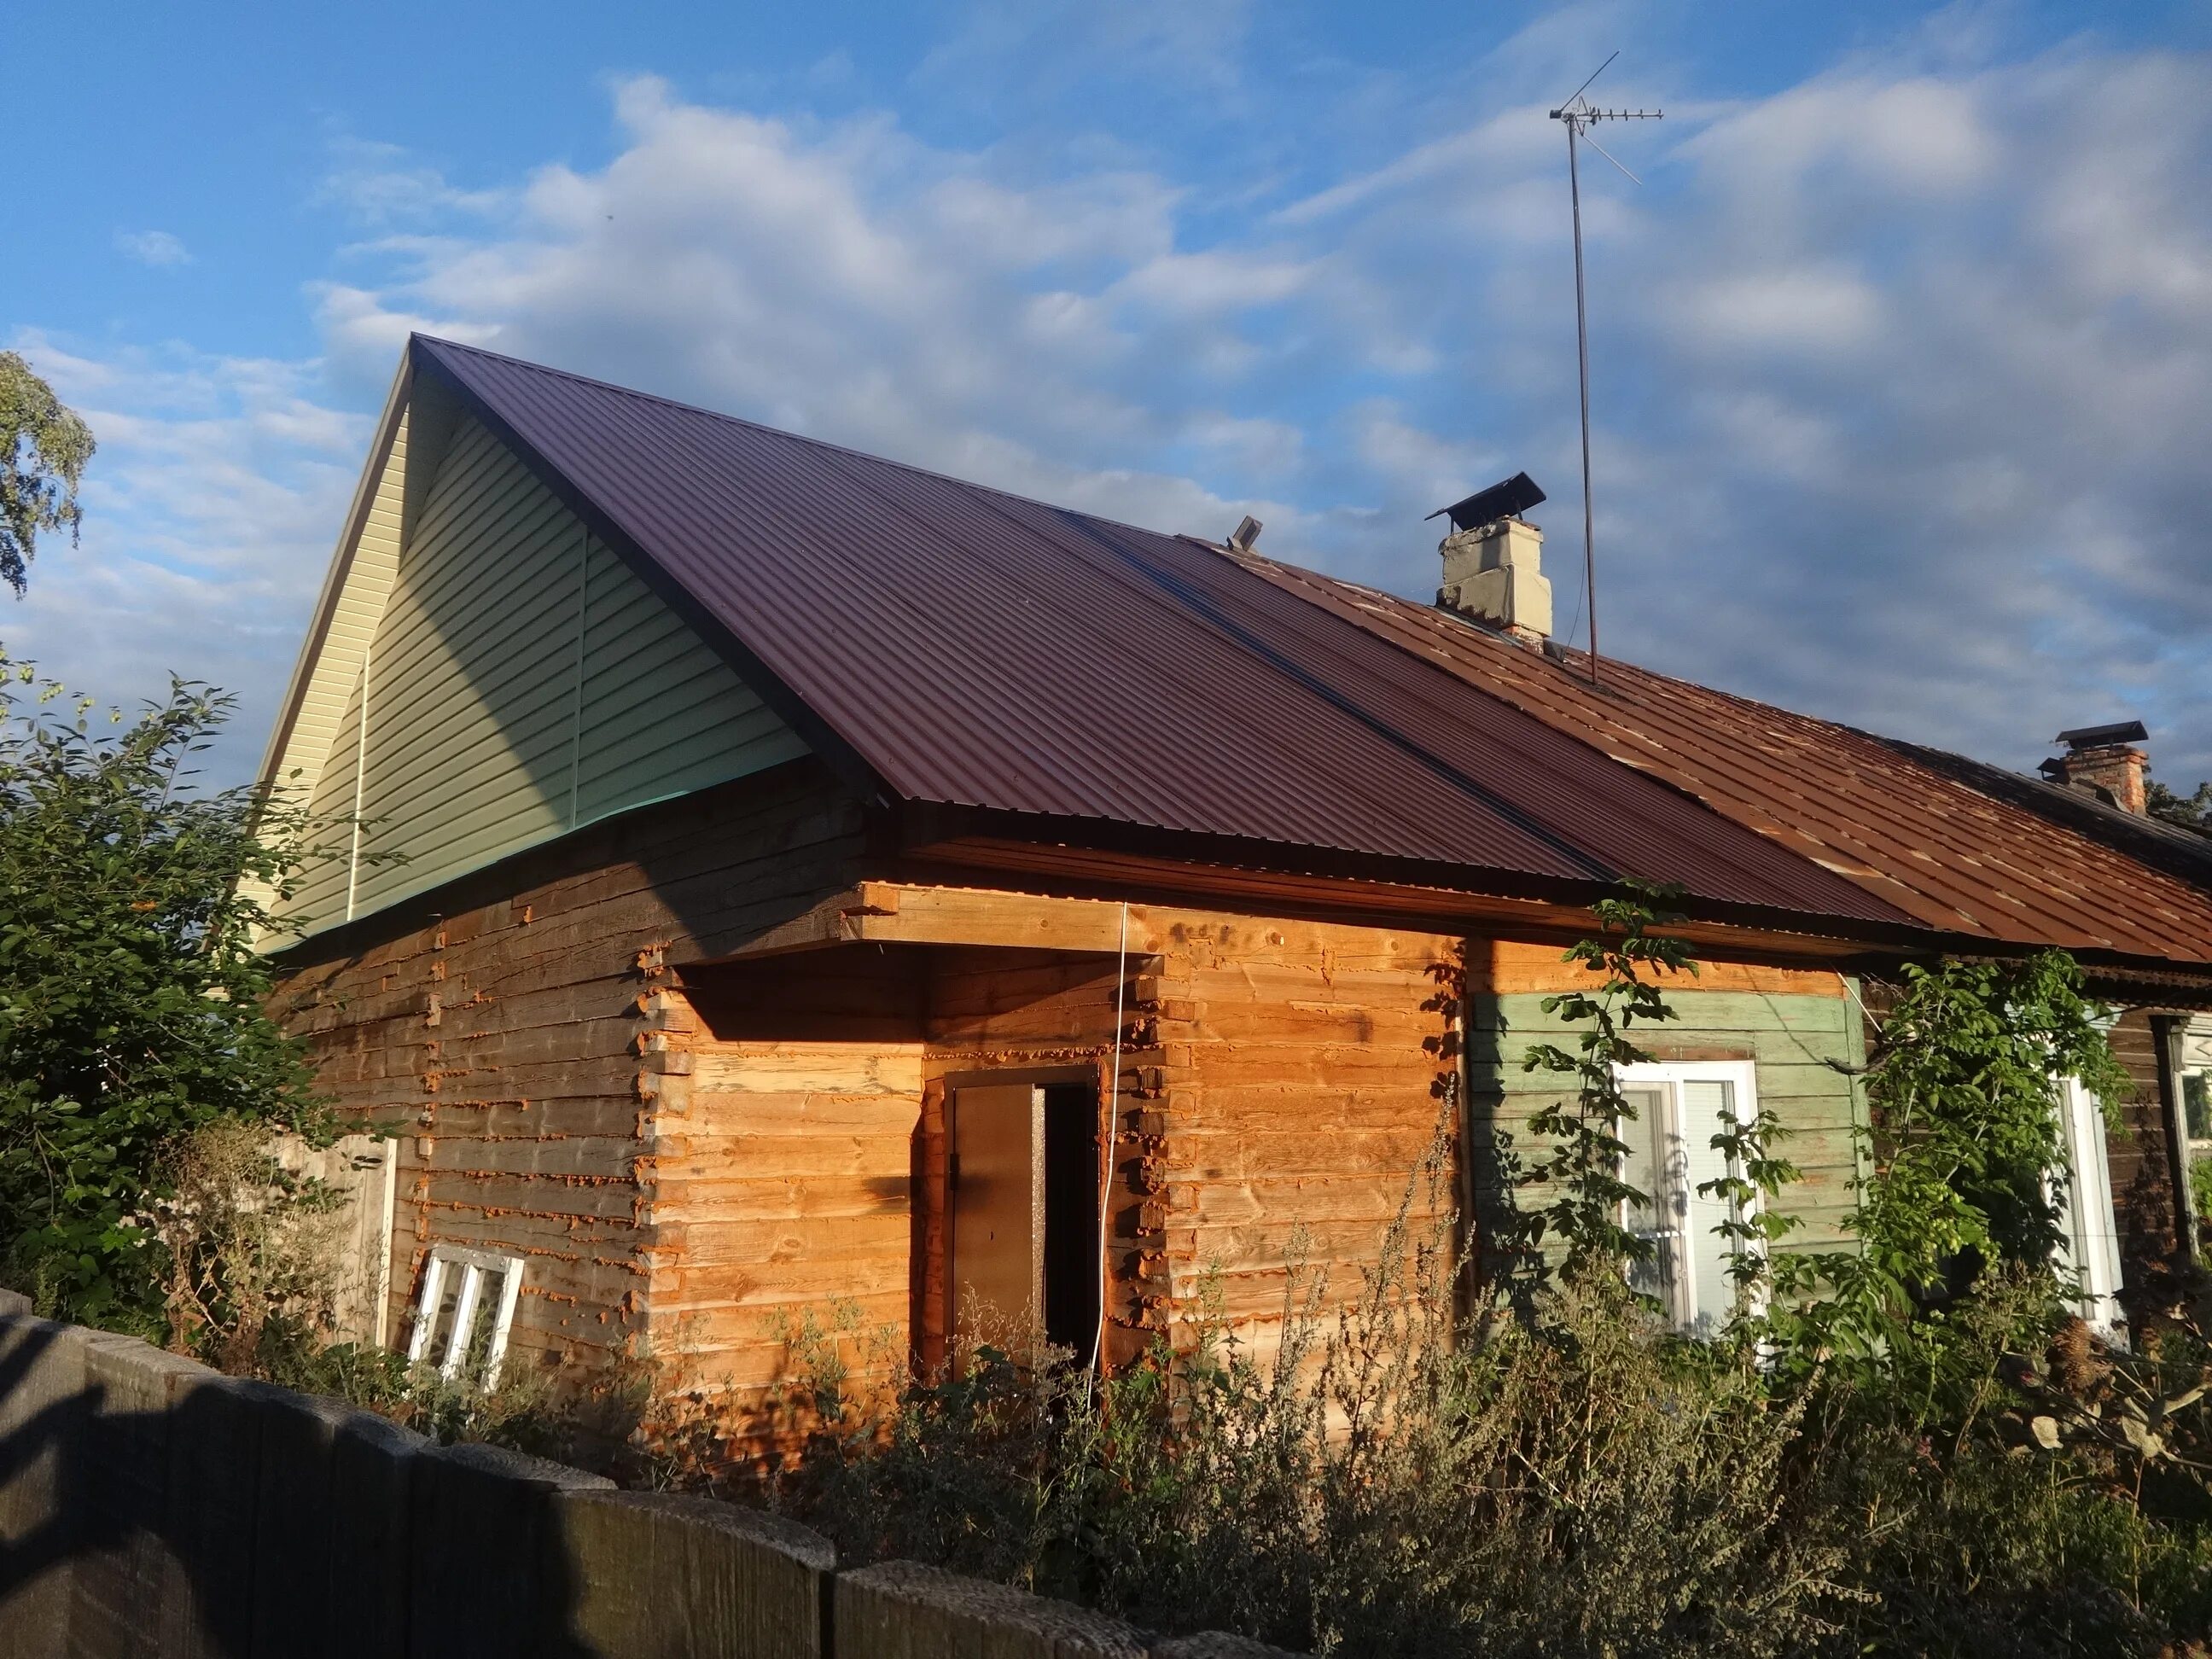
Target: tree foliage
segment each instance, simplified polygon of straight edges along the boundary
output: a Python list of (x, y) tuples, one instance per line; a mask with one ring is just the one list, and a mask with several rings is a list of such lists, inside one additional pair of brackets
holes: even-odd
[(127, 725), (115, 710), (104, 720), (27, 665), (0, 660), (0, 1256), (9, 1276), (66, 1316), (155, 1331), (161, 1325), (166, 1265), (155, 1218), (170, 1193), (173, 1152), (191, 1132), (220, 1119), (311, 1129), (319, 1118), (302, 1051), (264, 1011), (272, 978), (256, 941), (282, 927), (267, 908), (324, 855), (307, 814), (245, 787), (202, 793), (191, 769), (232, 708), (230, 697), (177, 680), (166, 700)]
[(2185, 796), (2154, 779), (2146, 782), (2147, 810), (2152, 817), (2212, 837), (2212, 781), (2201, 781), (2192, 793)]
[(65, 405), (17, 353), (0, 351), (0, 576), (21, 596), (40, 533), (66, 530), (74, 543), (82, 517), (76, 490), (96, 443), (88, 425)]

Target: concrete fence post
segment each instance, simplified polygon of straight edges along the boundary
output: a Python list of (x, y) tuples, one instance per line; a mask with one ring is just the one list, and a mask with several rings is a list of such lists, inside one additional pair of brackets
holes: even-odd
[(911, 1562), (890, 1561), (837, 1577), (834, 1599), (834, 1648), (840, 1659), (1146, 1659), (1147, 1645), (1141, 1633), (1121, 1621), (1071, 1605)]
[(555, 1580), (562, 1558), (551, 1547), (551, 1497), (562, 1491), (613, 1489), (611, 1481), (548, 1462), (479, 1443), (430, 1448), (413, 1459), (410, 1553), (410, 1659), (584, 1659), (586, 1650), (574, 1646), (560, 1626), (570, 1598), (568, 1585)]
[(568, 1632), (583, 1651), (607, 1659), (820, 1659), (826, 1591), (835, 1566), (835, 1551), (826, 1540), (788, 1519), (711, 1499), (629, 1492), (562, 1492), (554, 1497), (556, 1568), (550, 1577), (571, 1594)]

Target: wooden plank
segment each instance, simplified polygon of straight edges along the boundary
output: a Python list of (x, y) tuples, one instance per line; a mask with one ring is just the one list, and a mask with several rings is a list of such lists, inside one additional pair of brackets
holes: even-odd
[(923, 1044), (814, 1042), (750, 1042), (706, 1044), (696, 1048), (692, 1079), (695, 1091), (719, 1095), (804, 1095), (814, 1093), (847, 1097), (877, 1094), (918, 1097), (923, 1080)]

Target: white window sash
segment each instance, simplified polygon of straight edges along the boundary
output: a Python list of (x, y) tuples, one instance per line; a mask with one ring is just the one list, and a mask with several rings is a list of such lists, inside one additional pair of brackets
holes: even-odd
[(2064, 1223), (2055, 1265), (2079, 1278), (2075, 1310), (2088, 1325), (2107, 1337), (2118, 1335), (2124, 1322), (2118, 1296), (2122, 1282), (2121, 1256), (2111, 1183), (2104, 1118), (2098, 1102), (2078, 1079), (2066, 1078), (2059, 1091), (2063, 1148), (2067, 1163), (2064, 1177)]
[[(1682, 1084), (1715, 1081), (1728, 1084), (1736, 1122), (1747, 1127), (1755, 1122), (1759, 1111), (1755, 1061), (1644, 1061), (1614, 1067), (1616, 1079), (1622, 1087), (1658, 1090), (1670, 1133), (1687, 1146), (1707, 1151), (1719, 1122), (1690, 1123), (1684, 1114)], [(1679, 1329), (1692, 1330), (1701, 1316), (1696, 1227), (1673, 1230), (1673, 1297), (1669, 1316)], [(1762, 1240), (1730, 1241), (1732, 1250), (1765, 1255)], [(1741, 1218), (1748, 1222), (1759, 1214), (1764, 1201), (1756, 1193), (1742, 1207)], [(1753, 1312), (1764, 1311), (1766, 1298), (1762, 1286), (1753, 1298)], [(1684, 1198), (1686, 1211), (1698, 1200), (1693, 1181)], [(1731, 1159), (1727, 1173), (1741, 1178), (1741, 1168)], [(1655, 1204), (1664, 1205), (1668, 1194), (1654, 1193)]]
[[(437, 1358), (438, 1373), (448, 1381), (461, 1381), (477, 1334), (480, 1313), (489, 1319), (481, 1375), (471, 1380), (484, 1389), (495, 1386), (503, 1363), (523, 1278), (524, 1258), (443, 1245), (432, 1247), (425, 1264), (408, 1352), (410, 1365), (428, 1364), (448, 1273), (460, 1273), (451, 1331), (444, 1354)], [(488, 1274), (498, 1273), (500, 1290), (489, 1308), (483, 1307), (483, 1285)]]

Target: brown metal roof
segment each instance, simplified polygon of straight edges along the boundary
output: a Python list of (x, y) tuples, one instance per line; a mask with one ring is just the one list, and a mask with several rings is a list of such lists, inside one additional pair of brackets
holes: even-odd
[(2124, 825), (2087, 834), (2066, 820), (2065, 803), (2038, 797), (2032, 781), (1610, 660), (1594, 687), (1580, 653), (1555, 661), (1431, 606), (1249, 556), (1244, 568), (1543, 720), (1595, 744), (1614, 758), (1685, 790), (1741, 824), (1844, 877), (1931, 928), (1998, 941), (2200, 963), (2212, 960), (2212, 898), (2177, 852), (2149, 844), (2116, 848)]
[(708, 636), (816, 748), (886, 798), (1015, 814), (1042, 837), (1106, 823), (1243, 846), (1307, 849), (1452, 876), (1476, 890), (1589, 895), (1624, 875), (1679, 883), (1716, 916), (1732, 908), (1802, 916), (1808, 929), (1895, 938), (1918, 913), (1694, 799), (1666, 778), (1620, 765), (1540, 709), (1523, 709), (1478, 675), (1444, 672), (1346, 605), (1324, 603), (1204, 544), (1066, 511), (509, 358), (416, 337), (415, 367), (448, 383)]

